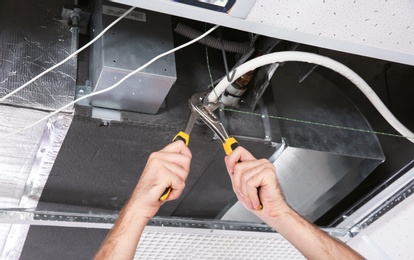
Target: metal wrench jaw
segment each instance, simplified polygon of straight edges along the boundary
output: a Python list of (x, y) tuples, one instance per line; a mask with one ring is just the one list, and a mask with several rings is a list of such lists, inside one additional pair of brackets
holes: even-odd
[(189, 101), (189, 105), (192, 112), (195, 112), (198, 116), (219, 138), (224, 144), (229, 137), (229, 136), (223, 125), (213, 111), (217, 108), (219, 104), (215, 104), (209, 103), (205, 104), (206, 94), (202, 93), (195, 93)]
[[(197, 114), (200, 119), (218, 136), (221, 141), (223, 145), (224, 151), (226, 155), (230, 155), (239, 145), (235, 138), (229, 136), (223, 125), (213, 111), (219, 107), (219, 103), (214, 103), (208, 102), (207, 98), (205, 93), (196, 93), (190, 98), (189, 103), (190, 108), (193, 113)], [(258, 209), (262, 209), (263, 205), (260, 201), (260, 205)]]
[(198, 115), (196, 112), (191, 109), (190, 114), (187, 121), (184, 131), (186, 133), (187, 133), (189, 136), (192, 131), (194, 125), (199, 116)]

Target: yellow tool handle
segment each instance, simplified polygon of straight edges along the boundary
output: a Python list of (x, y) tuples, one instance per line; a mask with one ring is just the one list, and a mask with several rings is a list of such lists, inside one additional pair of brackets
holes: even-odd
[[(182, 131), (180, 131), (172, 140), (172, 142), (179, 141), (177, 140), (182, 140), (186, 145), (187, 146), (188, 146), (189, 140), (189, 135), (186, 133)], [(172, 189), (170, 186), (168, 189), (167, 187), (161, 196), (160, 195), (160, 200), (163, 201), (165, 201), (168, 197), (172, 190)]]
[(182, 131), (180, 131), (172, 140), (172, 142), (179, 140), (182, 140), (186, 145), (187, 146), (188, 146), (189, 140), (189, 134), (186, 133)]
[(225, 143), (223, 143), (223, 147), (226, 154), (226, 155), (230, 155), (233, 151), (234, 150), (240, 145), (234, 137), (228, 137), (230, 138), (226, 139)]
[[(230, 155), (239, 145), (239, 144), (235, 138), (233, 137), (228, 137), (230, 138), (226, 139), (225, 143), (223, 143), (223, 147), (226, 154), (226, 155)], [(260, 196), (259, 198), (260, 204), (258, 209), (260, 210), (263, 209), (263, 205), (261, 201), (260, 200)], [(261, 188), (258, 188), (258, 197), (259, 195), (259, 189)], [(241, 162), (240, 160), (239, 162)]]

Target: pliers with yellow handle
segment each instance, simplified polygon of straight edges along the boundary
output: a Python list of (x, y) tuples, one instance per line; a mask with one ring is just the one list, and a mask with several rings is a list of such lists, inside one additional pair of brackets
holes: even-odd
[[(227, 155), (229, 155), (240, 145), (234, 137), (230, 137), (219, 119), (213, 111), (218, 107), (217, 104), (211, 104), (206, 101), (206, 93), (196, 93), (191, 97), (189, 101), (189, 105), (191, 112), (184, 132), (180, 132), (174, 137), (173, 141), (179, 140), (183, 140), (188, 147), (189, 135), (196, 120), (199, 119), (211, 129), (218, 137), (221, 141), (223, 145), (224, 150)], [(166, 200), (168, 196), (172, 189), (168, 187), (160, 198), (160, 200)], [(262, 209), (262, 204), (260, 204), (260, 205)]]
[(202, 93), (198, 93), (193, 95), (189, 102), (190, 108), (193, 111), (198, 115), (198, 118), (202, 120), (204, 124), (206, 124), (218, 137), (221, 141), (223, 145), (224, 150), (227, 155), (230, 155), (234, 149), (236, 149), (239, 145), (237, 141), (234, 137), (230, 137), (219, 119), (213, 111), (218, 107), (214, 104), (205, 104), (205, 95)]
[[(184, 131), (180, 131), (177, 135), (176, 134), (172, 140), (172, 142), (179, 141), (177, 140), (181, 140), (186, 144), (184, 145), (188, 146), (191, 132), (195, 122), (198, 117), (196, 113), (192, 111), (191, 111), (190, 115), (187, 121), (186, 127), (185, 127)], [(163, 201), (165, 201), (168, 197), (171, 192), (172, 188), (170, 186), (168, 189), (167, 187), (161, 196), (160, 195), (160, 200)]]

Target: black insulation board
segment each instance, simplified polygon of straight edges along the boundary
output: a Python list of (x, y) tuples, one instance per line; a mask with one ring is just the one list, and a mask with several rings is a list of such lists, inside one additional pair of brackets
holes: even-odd
[[(87, 210), (120, 210), (131, 194), (136, 184), (150, 154), (168, 144), (179, 129), (173, 126), (164, 125), (162, 128), (153, 122), (140, 126), (118, 123), (113, 123), (104, 127), (100, 121), (75, 117), (45, 186), (38, 206), (38, 210), (48, 210), (55, 209), (54, 205), (65, 205), (66, 210), (74, 210), (79, 211), (79, 207), (83, 207)], [(180, 199), (164, 204), (158, 214), (162, 216), (213, 218), (224, 208), (234, 195), (224, 164), (224, 153), (221, 143), (217, 140), (213, 140), (209, 129), (204, 126), (196, 126), (191, 136), (190, 146), (193, 156), (191, 171), (186, 183), (186, 188)], [(258, 150), (254, 154), (259, 157), (268, 157), (273, 149), (266, 149), (267, 145), (259, 146), (255, 143), (240, 141), (242, 145), (253, 151)], [(215, 201), (206, 208), (205, 202)], [(192, 209), (183, 212), (180, 207)], [(194, 204), (186, 202), (190, 197)], [(210, 183), (215, 186), (208, 190)], [(193, 189), (196, 184), (198, 188)]]
[(35, 226), (31, 226), (24, 247), (24, 249), (20, 257), (21, 260), (27, 260), (42, 259), (46, 260), (53, 259), (67, 260), (80, 259), (92, 259), (98, 250), (103, 240), (106, 236), (109, 230), (101, 229), (72, 228), (64, 227)]

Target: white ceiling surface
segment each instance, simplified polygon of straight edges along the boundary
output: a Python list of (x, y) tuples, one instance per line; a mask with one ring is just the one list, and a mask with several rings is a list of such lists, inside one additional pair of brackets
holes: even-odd
[[(410, 54), (414, 54), (414, 1), (410, 0), (400, 1), (363, 1), (359, 0), (337, 1), (320, 0), (316, 1), (288, 0), (273, 1), (265, 0), (258, 0), (246, 20), (282, 27), (287, 29), (351, 43), (369, 46), (380, 49), (397, 50), (402, 53)], [(270, 12), (267, 10), (275, 10)]]
[[(7, 134), (23, 128), (47, 115), (47, 112), (9, 106), (4, 106), (0, 105), (0, 208), (35, 208), (48, 176), (70, 124), (72, 115), (57, 115), (37, 125), (30, 129), (11, 136), (6, 138), (1, 138)], [(0, 253), (1, 259), (18, 259), (18, 256), (14, 258), (9, 255), (15, 253), (15, 248), (23, 245), (28, 228), (26, 225), (18, 225), (0, 224)]]
[(349, 241), (348, 244), (368, 259), (413, 259), (413, 254), (412, 241), (414, 241), (414, 224), (413, 220), (414, 216), (414, 196), (410, 196), (404, 200), (356, 236)]
[[(315, 1), (285, 0), (257, 0), (244, 19), (231, 16), (232, 12), (228, 14), (207, 10), (168, 0), (111, 0), (119, 3), (183, 17), (273, 37), (340, 51), (406, 64), (414, 65), (414, 0), (389, 1), (385, 0), (368, 1), (358, 0), (336, 1), (321, 0)], [(240, 0), (235, 5), (242, 3)]]

